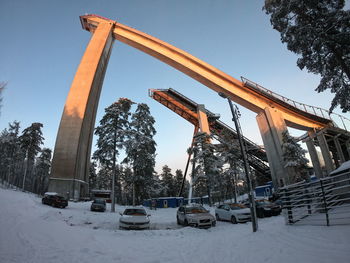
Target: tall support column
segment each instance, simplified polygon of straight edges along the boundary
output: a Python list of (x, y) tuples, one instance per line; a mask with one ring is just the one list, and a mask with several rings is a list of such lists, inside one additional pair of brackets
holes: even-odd
[(210, 135), (210, 131), (209, 126), (207, 114), (206, 114), (204, 105), (202, 104), (198, 104), (197, 109), (198, 118), (199, 122), (199, 127), (201, 132), (204, 132)]
[(338, 138), (336, 135), (334, 138), (334, 142), (337, 152), (337, 154), (339, 158), (340, 164), (344, 163), (345, 161), (345, 159), (343, 151)]
[(57, 192), (65, 196), (67, 195), (74, 199), (87, 195), (88, 187), (88, 179), (93, 131), (100, 93), (111, 51), (113, 43), (112, 31), (114, 26), (114, 22), (106, 22), (98, 25), (92, 37), (84, 54), (73, 81), (66, 102), (60, 124), (56, 141), (52, 164), (49, 187), (49, 191)]
[(325, 163), (326, 169), (328, 174), (335, 169), (333, 162), (328, 145), (325, 137), (323, 132), (322, 131), (318, 133), (317, 134), (317, 140), (318, 140), (322, 155)]
[(265, 148), (270, 167), (272, 180), (275, 188), (277, 188), (285, 184), (289, 184), (289, 173), (288, 169), (284, 167), (283, 155), (282, 148), (282, 132), (287, 130), (287, 127), (281, 113), (276, 110), (272, 108), (266, 108), (261, 112), (256, 117), (258, 124)]
[(315, 135), (313, 132), (309, 132), (309, 137), (305, 140), (308, 150), (311, 160), (315, 174), (317, 178), (322, 178), (323, 176), (321, 167), (319, 159), (317, 153), (314, 143), (313, 139)]

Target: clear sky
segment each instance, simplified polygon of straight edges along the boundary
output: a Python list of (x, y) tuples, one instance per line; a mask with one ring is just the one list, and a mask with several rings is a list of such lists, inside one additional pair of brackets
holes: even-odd
[[(328, 109), (333, 95), (327, 92), (320, 94), (314, 91), (320, 77), (300, 70), (296, 65), (297, 56), (287, 50), (280, 40), (279, 33), (271, 28), (268, 16), (262, 11), (263, 1), (259, 0), (128, 0), (73, 0), (0, 0), (0, 22), (1, 26), (0, 57), (0, 81), (9, 82), (3, 95), (4, 99), (0, 119), (0, 130), (6, 128), (9, 122), (20, 120), (22, 129), (29, 126), (33, 122), (41, 122), (44, 126), (45, 147), (53, 148), (64, 104), (78, 65), (91, 36), (90, 33), (81, 28), (79, 16), (88, 13), (98, 14), (135, 28), (169, 43), (186, 51), (238, 79), (242, 76), (246, 77), (275, 92), (300, 102)], [(157, 170), (166, 163), (173, 169), (184, 169), (186, 160), (186, 150), (189, 146), (193, 132), (192, 125), (148, 96), (148, 89), (174, 88), (198, 103), (204, 104), (210, 111), (221, 114), (221, 120), (232, 126), (228, 104), (213, 91), (169, 66), (139, 51), (119, 42), (115, 42), (106, 75), (101, 95), (97, 117), (97, 122), (101, 119), (104, 109), (120, 97), (126, 97), (136, 102), (143, 102), (148, 104), (156, 121)], [(245, 136), (258, 143), (262, 144), (254, 113), (241, 107), (241, 125)], [(302, 134), (297, 131), (292, 131), (297, 135)]]

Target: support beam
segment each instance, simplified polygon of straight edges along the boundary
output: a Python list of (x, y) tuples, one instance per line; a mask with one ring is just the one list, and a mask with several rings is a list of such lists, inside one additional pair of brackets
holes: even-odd
[(199, 122), (199, 127), (201, 132), (204, 132), (208, 134), (208, 135), (212, 134), (210, 132), (208, 120), (207, 114), (206, 114), (204, 105), (202, 104), (198, 104), (197, 109), (198, 118)]
[(333, 138), (337, 153), (340, 163), (341, 164), (345, 162), (345, 158), (343, 153), (342, 148), (339, 141), (338, 136), (336, 136)]
[(312, 132), (309, 132), (309, 137), (305, 140), (308, 150), (311, 160), (315, 174), (317, 178), (322, 178), (323, 176), (321, 167), (317, 152), (314, 144), (313, 137), (316, 135)]
[(261, 112), (256, 117), (258, 124), (265, 148), (271, 171), (271, 175), (274, 186), (276, 188), (283, 186), (285, 184), (289, 184), (289, 178), (290, 178), (288, 169), (284, 167), (283, 155), (282, 148), (282, 132), (287, 130), (287, 127), (281, 113), (275, 109), (271, 108), (266, 108)]
[(318, 133), (317, 134), (317, 140), (318, 140), (322, 155), (325, 163), (326, 169), (328, 174), (335, 169), (334, 165), (330, 152), (326, 139), (323, 132), (322, 131)]
[(88, 194), (88, 180), (90, 160), (91, 147), (96, 114), (101, 89), (104, 77), (111, 52), (113, 43), (112, 32), (114, 25), (111, 21), (104, 23), (100, 23), (93, 34), (85, 53), (78, 68), (70, 89), (63, 112), (56, 141), (52, 164), (52, 168), (50, 178), (49, 191), (57, 192), (70, 198), (77, 199)]

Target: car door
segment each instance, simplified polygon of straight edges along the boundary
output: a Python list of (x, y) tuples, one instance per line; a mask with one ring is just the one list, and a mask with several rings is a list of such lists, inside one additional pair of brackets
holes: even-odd
[(224, 207), (224, 205), (220, 205), (220, 207), (219, 205), (216, 211), (217, 216), (218, 214), (219, 219), (224, 219), (224, 210), (225, 212)]
[(231, 218), (230, 207), (227, 205), (223, 205), (223, 210), (222, 208), (223, 214), (223, 219), (226, 220), (230, 220)]

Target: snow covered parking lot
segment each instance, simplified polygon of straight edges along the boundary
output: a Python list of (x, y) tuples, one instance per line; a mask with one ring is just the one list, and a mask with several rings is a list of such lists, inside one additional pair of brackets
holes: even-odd
[(31, 262), (35, 263), (60, 262), (147, 262), (153, 263), (174, 262), (199, 262), (203, 263), (224, 262), (272, 262), (295, 263), (310, 262), (325, 263), (334, 262), (341, 263), (349, 262), (350, 254), (350, 225), (325, 227), (321, 226), (288, 226), (284, 224), (284, 218), (280, 216), (259, 220), (259, 230), (256, 234), (252, 232), (250, 223), (233, 225), (227, 222), (218, 222), (216, 227), (205, 230), (188, 227), (184, 228), (176, 224), (176, 209), (169, 209), (147, 210), (151, 215), (151, 230), (141, 231), (127, 231), (118, 229), (119, 212), (123, 211), (124, 207), (117, 206), (117, 212), (113, 214), (108, 211), (104, 213), (90, 212), (90, 202), (80, 203), (70, 203), (66, 209), (59, 209), (41, 204), (41, 199), (32, 194), (0, 188), (0, 202), (1, 206), (0, 221), (0, 263), (17, 262)]

